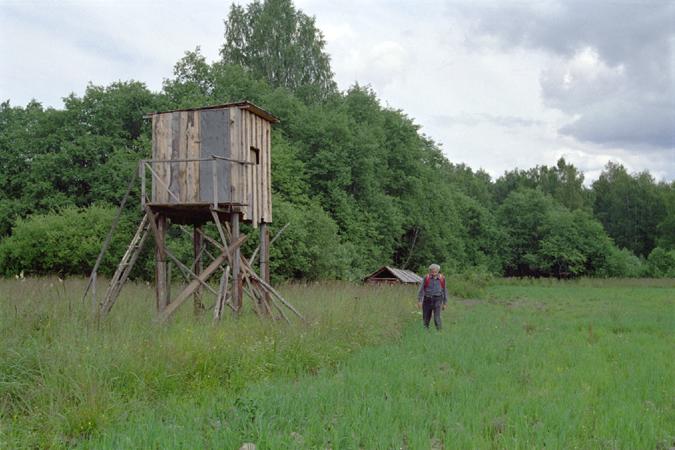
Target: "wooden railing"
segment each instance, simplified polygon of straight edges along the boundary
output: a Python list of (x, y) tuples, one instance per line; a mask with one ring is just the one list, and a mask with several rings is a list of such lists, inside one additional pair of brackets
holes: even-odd
[(218, 208), (219, 200), (218, 196), (219, 188), (219, 179), (217, 171), (217, 164), (222, 161), (224, 164), (235, 163), (243, 165), (255, 165), (255, 162), (246, 161), (233, 159), (216, 155), (212, 155), (208, 158), (173, 159), (169, 160), (146, 159), (139, 161), (139, 175), (141, 179), (141, 200), (142, 208), (145, 208), (146, 198), (146, 170), (150, 172), (152, 181), (158, 183), (177, 203), (181, 203), (181, 201), (161, 177), (157, 173), (153, 168), (153, 164), (162, 164), (185, 163), (195, 162), (204, 163), (209, 162), (211, 165), (213, 196), (212, 202), (214, 208)]

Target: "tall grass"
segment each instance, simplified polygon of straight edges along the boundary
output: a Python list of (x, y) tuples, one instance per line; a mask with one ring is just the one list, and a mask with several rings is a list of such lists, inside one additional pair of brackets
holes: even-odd
[(536, 286), (543, 287), (547, 286), (558, 287), (590, 287), (601, 288), (605, 287), (610, 288), (636, 287), (655, 288), (662, 288), (671, 289), (675, 288), (675, 278), (601, 278), (583, 277), (568, 279), (547, 278), (543, 277), (538, 278), (528, 277), (519, 278), (516, 277), (512, 278), (493, 278), (490, 284), (518, 286)]
[(88, 307), (79, 303), (82, 282), (50, 280), (0, 281), (0, 448), (237, 448), (250, 441), (262, 449), (331, 448), (335, 449), (548, 448), (667, 449), (675, 445), (675, 285), (665, 281), (656, 287), (649, 281), (582, 280), (571, 282), (540, 280), (478, 280), (448, 279), (449, 288), (457, 295), (445, 313), (445, 328), (441, 333), (423, 331), (412, 308), (415, 288), (357, 286), (340, 283), (283, 286), (283, 293), (307, 315), (308, 323), (291, 326), (261, 321), (251, 314), (213, 326), (208, 319), (194, 320), (188, 305), (168, 327), (152, 326), (153, 289), (144, 285), (128, 286), (109, 320), (99, 325), (88, 320)]
[[(108, 319), (100, 323), (90, 320), (90, 306), (80, 300), (84, 285), (83, 280), (44, 279), (0, 280), (0, 447), (11, 448), (26, 447), (55, 448), (72, 446), (98, 435), (100, 431), (124, 419), (129, 411), (151, 409), (156, 402), (212, 394), (233, 395), (249, 385), (271, 379), (292, 379), (303, 373), (315, 373), (321, 368), (333, 368), (361, 346), (377, 344), (400, 336), (405, 322), (409, 320), (414, 294), (413, 289), (385, 287), (376, 289), (344, 284), (286, 285), (281, 291), (306, 315), (307, 323), (296, 322), (291, 326), (259, 319), (249, 312), (238, 319), (228, 317), (221, 323), (213, 325), (208, 315), (200, 319), (193, 318), (190, 305), (186, 305), (168, 327), (153, 325), (154, 290), (146, 284), (127, 284)], [(106, 287), (101, 282), (99, 293)]]
[(552, 287), (511, 286), (495, 285), (487, 288), (489, 300), (454, 301), (446, 315), (446, 328), (440, 333), (423, 331), (416, 323), (396, 342), (365, 348), (346, 360), (338, 371), (324, 371), (292, 381), (270, 379), (248, 387), (236, 395), (200, 396), (189, 401), (168, 401), (155, 410), (138, 411), (86, 444), (96, 448), (149, 447), (172, 448), (236, 448), (249, 441), (264, 449), (327, 448), (342, 449), (540, 448), (669, 449), (675, 442), (675, 348), (673, 339), (675, 298), (672, 290), (648, 288), (632, 289), (609, 287), (593, 288), (559, 284)]

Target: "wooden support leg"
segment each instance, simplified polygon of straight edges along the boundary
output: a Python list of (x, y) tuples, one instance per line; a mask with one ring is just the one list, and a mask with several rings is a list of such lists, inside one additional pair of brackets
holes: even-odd
[[(96, 271), (92, 271), (90, 283), (92, 295), (92, 306), (97, 306), (96, 299), (96, 291), (97, 273)], [(86, 292), (85, 295), (86, 297)]]
[(160, 215), (157, 218), (156, 226), (152, 227), (155, 234), (156, 246), (156, 306), (158, 313), (162, 312), (169, 304), (168, 277), (168, 267), (165, 250), (167, 225), (166, 216)]
[(207, 281), (212, 274), (216, 272), (222, 263), (231, 258), (232, 253), (233, 254), (235, 249), (242, 245), (246, 238), (245, 234), (232, 243), (226, 250), (207, 266), (197, 279), (195, 279), (188, 284), (185, 288), (165, 309), (158, 317), (158, 321), (162, 323), (166, 322), (168, 319), (189, 297), (193, 295), (196, 288)]
[[(232, 278), (233, 282), (232, 301), (234, 307), (237, 312), (241, 311), (242, 303), (242, 294), (243, 289), (240, 266), (241, 251), (239, 247), (236, 247), (232, 256)], [(237, 241), (239, 238), (239, 213), (233, 213), (230, 218), (231, 236), (231, 241)]]
[[(203, 236), (201, 232), (201, 225), (195, 225), (193, 231), (193, 240), (194, 260), (193, 271), (195, 275), (199, 276), (203, 268), (202, 260)], [(202, 290), (200, 286), (194, 293), (193, 302), (195, 315), (200, 315), (205, 309), (202, 299)]]
[[(260, 223), (260, 275), (263, 280), (269, 284), (270, 280), (269, 251), (270, 249), (269, 234), (269, 229), (266, 223)], [(262, 301), (269, 304), (270, 300), (270, 295), (267, 291), (263, 291), (263, 296)]]
[(166, 298), (167, 304), (169, 303), (171, 298), (172, 276), (172, 269), (173, 265), (171, 260), (167, 259), (166, 262), (167, 267), (166, 272), (167, 270), (166, 283)]
[(221, 320), (224, 307), (227, 301), (228, 283), (229, 274), (230, 270), (229, 264), (225, 269), (222, 275), (220, 282), (219, 289), (216, 301), (214, 308), (214, 321), (218, 321)]

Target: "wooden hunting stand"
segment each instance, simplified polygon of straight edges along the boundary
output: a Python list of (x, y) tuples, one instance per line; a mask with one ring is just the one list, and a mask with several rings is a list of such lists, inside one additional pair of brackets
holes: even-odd
[[(215, 294), (214, 319), (220, 319), (226, 305), (236, 313), (241, 310), (245, 292), (252, 300), (256, 314), (287, 319), (284, 307), (303, 318), (270, 284), (269, 253), (270, 242), (268, 226), (272, 221), (271, 182), (271, 125), (279, 121), (272, 115), (247, 101), (200, 108), (158, 112), (148, 115), (152, 120), (152, 159), (139, 161), (138, 172), (141, 185), (141, 206), (145, 214), (111, 281), (104, 297), (97, 305), (99, 314), (105, 316), (111, 309), (139, 254), (148, 234), (154, 236), (156, 268), (156, 306), (159, 322), (165, 322), (192, 295), (195, 313), (203, 312), (202, 288)], [(182, 262), (166, 247), (167, 233), (171, 225), (177, 225), (192, 236), (194, 259), (189, 265)], [(241, 221), (260, 230), (260, 245), (248, 259), (242, 255), (241, 246), (247, 237), (239, 231)], [(170, 292), (170, 263), (175, 264), (188, 282), (184, 289), (172, 299)], [(95, 286), (96, 272), (106, 250), (122, 209), (134, 184), (133, 179), (92, 273), (88, 287)], [(213, 221), (219, 236), (211, 237), (204, 231), (204, 224)], [(207, 282), (218, 271), (222, 272), (218, 289)], [(255, 259), (259, 255), (259, 272), (254, 271)], [(148, 177), (151, 181), (149, 193), (146, 185)], [(203, 268), (205, 257), (211, 262)]]

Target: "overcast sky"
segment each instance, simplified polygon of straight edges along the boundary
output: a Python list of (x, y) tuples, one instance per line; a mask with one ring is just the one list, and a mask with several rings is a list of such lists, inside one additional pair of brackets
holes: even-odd
[[(296, 6), (315, 18), (325, 36), (339, 88), (346, 89), (355, 82), (370, 85), (385, 105), (406, 111), (441, 147), (451, 161), (483, 169), (495, 177), (512, 168), (528, 168), (540, 164), (553, 165), (561, 155), (586, 173), (587, 182), (596, 178), (608, 160), (620, 162), (631, 171), (649, 170), (658, 180), (675, 180), (675, 0), (513, 1), (438, 1), (296, 0)], [(117, 80), (141, 80), (152, 90), (159, 90), (163, 79), (171, 76), (173, 64), (187, 51), (199, 46), (208, 60), (215, 60), (223, 40), (223, 21), (229, 9), (229, 1), (197, 0), (90, 0), (62, 1), (0, 0), (0, 100), (9, 99), (12, 105), (25, 105), (32, 97), (47, 106), (62, 107), (61, 98), (72, 92), (81, 95), (89, 81), (102, 86)]]

